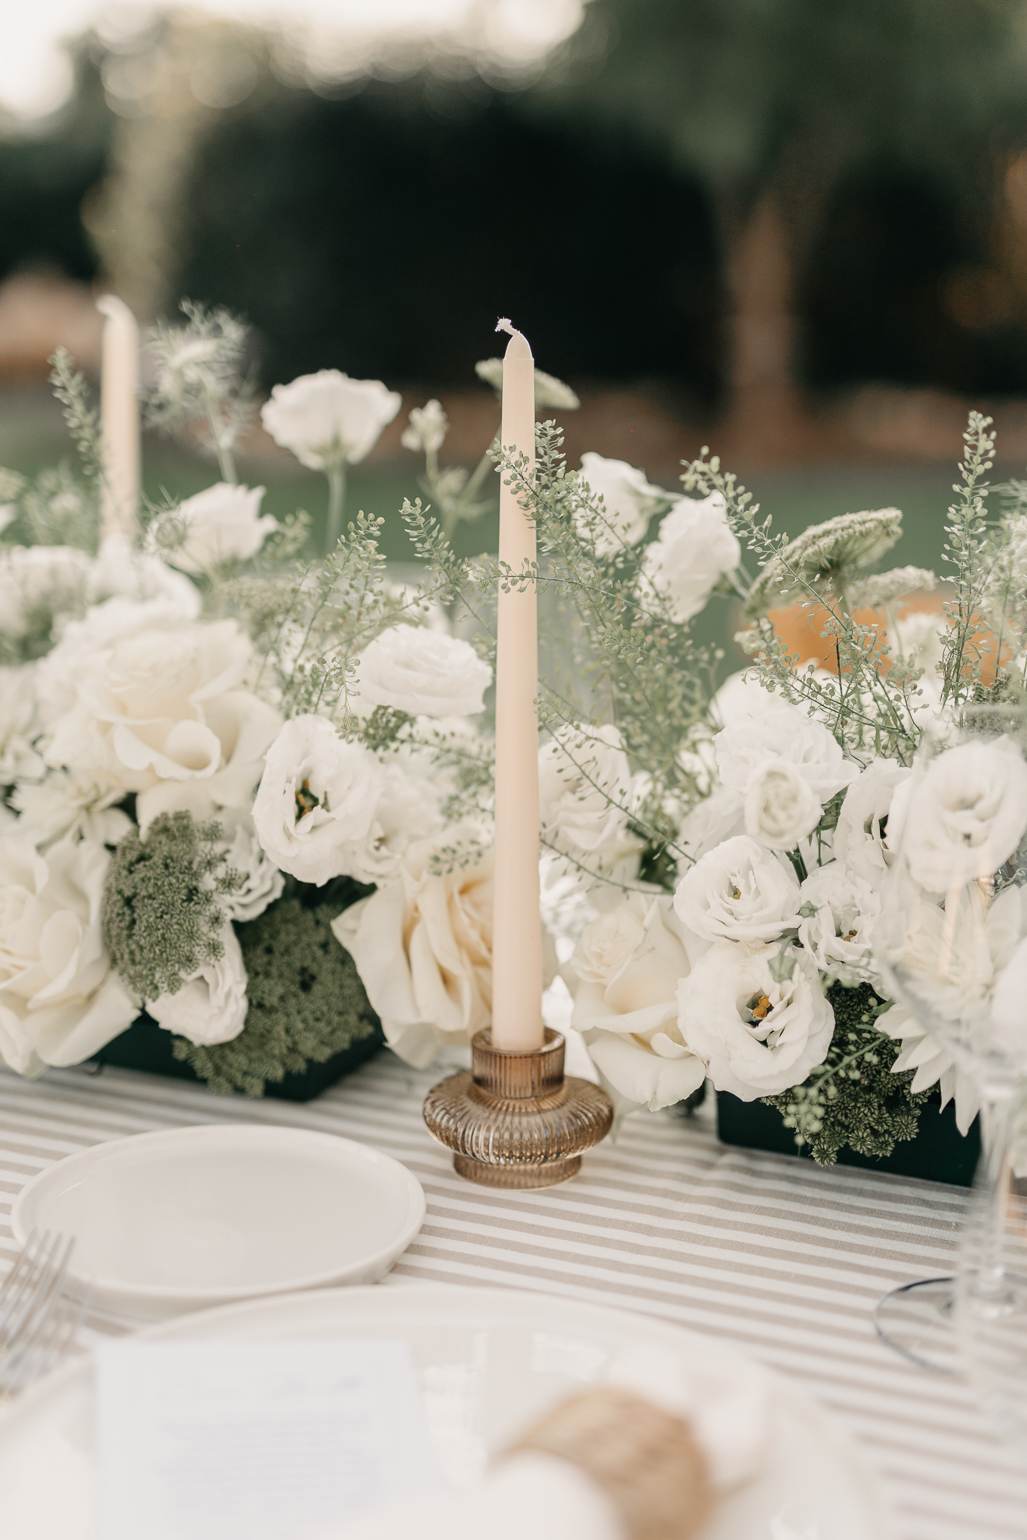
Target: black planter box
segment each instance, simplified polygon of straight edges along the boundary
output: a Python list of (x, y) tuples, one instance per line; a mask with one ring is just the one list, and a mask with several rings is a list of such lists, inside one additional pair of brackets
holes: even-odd
[[(839, 1152), (837, 1164), (964, 1186), (971, 1186), (980, 1153), (979, 1121), (975, 1120), (965, 1138), (956, 1126), (953, 1102), (941, 1110), (940, 1095), (922, 1106), (918, 1135), (912, 1140), (897, 1143), (889, 1157), (878, 1158), (861, 1155), (845, 1147)], [(762, 1150), (813, 1160), (806, 1147), (800, 1150), (795, 1143), (793, 1130), (785, 1126), (779, 1111), (758, 1101), (746, 1103), (727, 1093), (717, 1093), (717, 1129), (720, 1142), (739, 1147)]]
[[(173, 1057), (173, 1035), (143, 1014), (126, 1030), (100, 1050), (93, 1061), (98, 1065), (133, 1069), (199, 1084), (205, 1084), (189, 1064)], [(266, 1081), (264, 1093), (266, 1097), (294, 1102), (309, 1102), (376, 1054), (384, 1044), (385, 1038), (379, 1026), (372, 1033), (321, 1063), (310, 1062), (302, 1073), (288, 1073), (278, 1082)]]

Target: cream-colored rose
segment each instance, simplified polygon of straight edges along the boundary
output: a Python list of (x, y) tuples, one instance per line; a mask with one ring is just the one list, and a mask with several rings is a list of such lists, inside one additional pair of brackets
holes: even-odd
[(104, 847), (88, 839), (61, 841), (42, 856), (27, 838), (0, 838), (0, 1059), (22, 1075), (38, 1076), (48, 1065), (73, 1065), (89, 1058), (130, 1024), (139, 1009), (111, 967), (102, 939), (101, 914), (104, 885), (110, 858)]
[(697, 951), (702, 945), (688, 936), (667, 899), (633, 894), (616, 909), (600, 916), (583, 931), (569, 965), (576, 980), (572, 1026), (581, 1031), (601, 1075), (622, 1109), (643, 1105), (655, 1110), (689, 1096), (705, 1079), (705, 1066), (688, 1049), (678, 1031), (677, 986), (691, 968), (686, 938)]
[(327, 470), (342, 464), (355, 464), (371, 451), (385, 426), (394, 419), (403, 401), (399, 393), (388, 390), (381, 381), (352, 379), (336, 369), (323, 369), (314, 374), (301, 376), (286, 385), (277, 384), (260, 412), (264, 428), (279, 445), (293, 452), (304, 465), (316, 470)]
[(683, 875), (676, 889), (673, 907), (690, 932), (709, 941), (725, 939), (763, 946), (799, 924), (799, 885), (790, 868), (747, 836), (735, 836), (710, 851)]
[(262, 770), (264, 755), (280, 726), (279, 713), (241, 686), (252, 656), (252, 646), (233, 620), (184, 625), (174, 623), (127, 634), (93, 652), (79, 678), (76, 704), (53, 724), (51, 741), (44, 755), (49, 766), (69, 768), (137, 793), (137, 818), (143, 828), (160, 812), (197, 808), (196, 789), (215, 806), (247, 807)]
[(248, 1008), (246, 989), (247, 978), (240, 945), (231, 924), (226, 922), (222, 935), (224, 954), (215, 962), (206, 964), (184, 979), (178, 990), (147, 1003), (148, 1014), (166, 1030), (198, 1044), (211, 1045), (232, 1040), (241, 1033), (245, 1025)]
[(797, 767), (787, 759), (775, 757), (762, 763), (752, 774), (744, 799), (744, 819), (746, 833), (762, 845), (772, 850), (792, 850), (815, 829), (823, 814), (821, 802)]
[(436, 838), (410, 846), (398, 876), (370, 896), (347, 909), (332, 923), (333, 933), (353, 957), (371, 1003), (380, 1018), (390, 1047), (402, 1058), (419, 1069), (428, 1066), (442, 1042), (465, 1044), (491, 1020), (492, 960), (492, 852), (471, 864), (438, 875), (430, 867), (442, 844), (459, 845), (464, 833), (458, 828)]
[(717, 943), (697, 963), (678, 988), (680, 1033), (690, 1049), (704, 1060), (717, 1091), (726, 1091), (745, 1101), (779, 1093), (804, 1081), (813, 1067), (824, 1061), (835, 1029), (833, 1011), (822, 990), (815, 962), (801, 951), (792, 949), (792, 976), (778, 979), (780, 947), (765, 947), (756, 952), (737, 944)]

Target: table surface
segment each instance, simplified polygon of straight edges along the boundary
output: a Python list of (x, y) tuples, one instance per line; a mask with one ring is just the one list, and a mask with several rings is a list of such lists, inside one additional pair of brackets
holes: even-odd
[[(877, 1297), (896, 1285), (951, 1271), (967, 1192), (952, 1187), (842, 1168), (823, 1170), (792, 1158), (732, 1149), (718, 1144), (709, 1107), (690, 1119), (673, 1112), (630, 1116), (618, 1136), (586, 1156), (580, 1177), (559, 1188), (530, 1193), (490, 1192), (455, 1177), (449, 1157), (427, 1134), (419, 1113), (424, 1094), (440, 1073), (413, 1071), (386, 1052), (309, 1105), (211, 1096), (206, 1089), (126, 1071), (50, 1070), (42, 1081), (27, 1082), (0, 1070), (0, 1275), (14, 1259), (9, 1207), (25, 1182), (55, 1161), (108, 1139), (190, 1124), (247, 1121), (321, 1130), (360, 1140), (401, 1160), (424, 1185), (428, 1207), (424, 1228), (383, 1284), (394, 1288), (414, 1281), (532, 1289), (640, 1311), (729, 1341), (794, 1379), (838, 1416), (856, 1437), (896, 1508), (902, 1540), (998, 1540), (1027, 1534), (1027, 1477), (990, 1433), (963, 1383), (916, 1369), (878, 1343), (869, 1316)], [(93, 1320), (91, 1329), (118, 1333), (119, 1325)]]

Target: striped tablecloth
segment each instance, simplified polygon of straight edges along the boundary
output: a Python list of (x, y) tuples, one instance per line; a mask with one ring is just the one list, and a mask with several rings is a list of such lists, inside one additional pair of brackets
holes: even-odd
[(996, 1444), (963, 1385), (910, 1367), (877, 1342), (868, 1314), (877, 1297), (894, 1285), (949, 1271), (967, 1195), (960, 1189), (846, 1169), (824, 1171), (789, 1158), (727, 1149), (717, 1142), (710, 1115), (640, 1114), (628, 1119), (615, 1145), (608, 1141), (586, 1158), (582, 1175), (567, 1186), (536, 1193), (492, 1193), (456, 1178), (447, 1154), (430, 1140), (421, 1121), (420, 1102), (439, 1072), (415, 1073), (386, 1053), (308, 1106), (212, 1097), (206, 1090), (129, 1072), (53, 1071), (34, 1084), (0, 1071), (0, 1270), (14, 1257), (8, 1207), (21, 1186), (46, 1165), (99, 1142), (143, 1131), (205, 1122), (258, 1121), (333, 1132), (360, 1140), (399, 1159), (420, 1179), (428, 1198), (428, 1216), (421, 1232), (384, 1284), (395, 1288), (413, 1281), (504, 1286), (571, 1296), (645, 1312), (730, 1341), (795, 1379), (836, 1413), (858, 1439), (900, 1515), (903, 1540), (1022, 1540), (1027, 1533), (1027, 1477)]

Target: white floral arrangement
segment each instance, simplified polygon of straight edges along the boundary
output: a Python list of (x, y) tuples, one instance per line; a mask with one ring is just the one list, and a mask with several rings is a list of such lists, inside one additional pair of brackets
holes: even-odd
[[(0, 471), (5, 543), (0, 561), (0, 1057), (23, 1075), (95, 1057), (144, 1011), (215, 1090), (260, 1090), (377, 1032), (411, 1065), (427, 1066), (442, 1046), (463, 1046), (491, 1017), (492, 755), (490, 705), (497, 589), (534, 583), (540, 598), (539, 765), (544, 909), (577, 1028), (620, 1111), (689, 1102), (709, 1078), (719, 1093), (771, 1103), (819, 1161), (832, 1162), (843, 1145), (874, 1156), (915, 1135), (920, 1106), (939, 1087), (964, 1132), (978, 1109), (971, 1086), (886, 991), (874, 959), (873, 930), (913, 759), (923, 728), (969, 700), (1021, 698), (1027, 613), (1027, 485), (1009, 484), (1001, 517), (989, 523), (985, 499), (994, 441), (987, 418), (971, 417), (960, 495), (946, 530), (952, 597), (934, 613), (911, 610), (908, 595), (934, 590), (934, 575), (911, 568), (872, 570), (902, 533), (897, 509), (843, 515), (790, 540), (773, 534), (746, 491), (703, 452), (671, 493), (628, 464), (589, 453), (570, 471), (555, 422), (539, 425), (534, 473), (492, 443), (473, 472), (439, 464), (449, 425), (438, 401), (412, 411), (401, 442), (423, 456), (426, 504), (405, 502), (401, 516), (425, 575), (416, 588), (391, 582), (378, 546), (379, 520), (361, 514), (343, 529), (346, 467), (366, 455), (401, 403), (384, 385), (326, 370), (274, 389), (261, 414), (268, 433), (328, 479), (330, 520), (324, 559), (301, 560), (310, 521), (261, 515), (262, 490), (236, 484), (237, 440), (254, 408), (241, 381), (246, 332), (232, 316), (187, 306), (187, 325), (158, 329), (150, 420), (171, 430), (199, 428), (219, 463), (220, 481), (185, 502), (145, 507), (138, 541), (97, 532), (102, 460), (95, 416), (66, 355), (55, 359), (55, 381), (83, 466), (25, 479)], [(454, 556), (451, 532), (489, 507), (494, 463), (533, 507), (540, 559), (530, 572)], [(723, 653), (700, 642), (694, 622), (711, 600), (742, 606), (751, 667), (721, 684)], [(536, 402), (565, 412), (578, 404), (569, 387), (537, 370)], [(786, 636), (788, 616), (807, 622), (821, 654), (803, 664)], [(925, 883), (936, 833), (921, 819)], [(995, 806), (1023, 793), (1011, 767)], [(498, 389), (498, 360), (484, 361), (478, 376)]]

